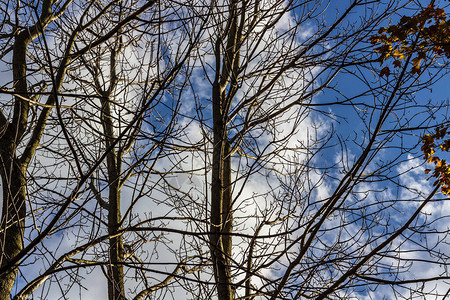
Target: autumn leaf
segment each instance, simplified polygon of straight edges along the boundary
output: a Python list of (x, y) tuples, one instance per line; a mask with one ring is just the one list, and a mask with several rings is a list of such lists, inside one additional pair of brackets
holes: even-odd
[(387, 78), (390, 74), (390, 70), (389, 67), (384, 67), (380, 72), (380, 73), (381, 78), (384, 74)]
[[(427, 58), (442, 57), (450, 58), (450, 20), (447, 20), (447, 16), (442, 8), (437, 8), (433, 5), (429, 5), (417, 14), (413, 16), (402, 16), (399, 23), (379, 28), (378, 34), (372, 36), (369, 40), (374, 45), (380, 45), (373, 50), (381, 55), (377, 60), (382, 63), (391, 57), (394, 58), (393, 64), (396, 69), (402, 65), (398, 62), (412, 54), (413, 66), (410, 71), (412, 75), (416, 74), (420, 75), (422, 71), (420, 67), (421, 62)], [(382, 69), (381, 76), (391, 74), (386, 69)]]
[[(378, 45), (372, 50), (380, 55), (377, 60), (382, 64), (389, 61), (389, 58), (393, 58), (393, 64), (394, 68), (400, 68), (405, 57), (411, 57), (412, 67), (410, 73), (420, 75), (422, 70), (420, 65), (429, 58), (433, 59), (440, 57), (450, 58), (450, 23), (443, 9), (436, 8), (432, 3), (413, 16), (402, 16), (399, 23), (379, 28), (378, 34), (372, 36), (369, 40), (373, 45)], [(424, 160), (428, 163), (434, 164), (434, 170), (430, 169), (425, 169), (425, 174), (430, 174), (429, 178), (435, 178), (433, 185), (441, 187), (441, 192), (447, 195), (450, 194), (450, 169), (445, 160), (436, 155), (435, 148), (443, 152), (450, 152), (450, 139), (446, 139), (448, 126), (441, 126), (436, 128), (436, 132), (432, 134), (425, 134), (422, 138), (422, 145), (421, 149), (424, 155)], [(389, 76), (391, 72), (388, 65), (380, 70), (380, 76)]]
[[(424, 154), (424, 159), (427, 161), (425, 162), (434, 164), (434, 170), (431, 175), (427, 180), (434, 177), (435, 181), (433, 182), (433, 186), (440, 186), (442, 194), (450, 194), (450, 167), (445, 160), (435, 155), (435, 147), (445, 152), (450, 152), (450, 139), (445, 139), (448, 132), (448, 126), (440, 126), (435, 128), (435, 133), (431, 134), (426, 134), (421, 138), (423, 144), (421, 148)], [(432, 170), (430, 169), (425, 169), (424, 172), (426, 174), (430, 174)]]
[(422, 69), (418, 66), (414, 66), (411, 70), (411, 74), (420, 74), (421, 70)]
[(395, 58), (400, 59), (400, 60), (405, 58), (405, 54), (401, 52), (398, 50), (394, 50), (393, 55)]

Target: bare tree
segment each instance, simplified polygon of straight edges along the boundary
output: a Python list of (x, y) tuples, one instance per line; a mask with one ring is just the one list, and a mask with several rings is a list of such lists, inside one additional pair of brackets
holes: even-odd
[[(2, 143), (1, 163), (3, 190), (1, 256), (0, 299), (9, 299), (18, 270), (16, 264), (50, 231), (51, 226), (24, 249), (25, 220), (27, 216), (27, 168), (34, 155), (42, 137), (52, 109), (56, 107), (58, 119), (62, 121), (58, 99), (68, 66), (73, 59), (85, 52), (92, 46), (99, 45), (115, 33), (125, 24), (153, 5), (151, 1), (133, 11), (105, 35), (95, 40), (89, 47), (72, 53), (78, 35), (88, 28), (114, 5), (114, 1), (107, 4), (97, 12), (91, 11), (92, 3), (75, 8), (81, 10), (80, 18), (61, 46), (57, 66), (52, 65), (52, 57), (44, 34), (58, 33), (53, 27), (58, 19), (71, 13), (67, 12), (73, 1), (43, 1), (36, 6), (31, 3), (2, 4), (4, 19), (2, 23), (2, 58), (11, 58), (12, 81), (4, 85), (2, 92), (14, 96), (12, 104), (5, 103), (1, 116), (2, 128), (1, 145)], [(69, 136), (61, 122), (62, 130), (70, 145)], [(78, 170), (83, 174), (78, 161), (76, 159)], [(58, 28), (63, 31), (69, 28)]]
[[(230, 1), (223, 7), (218, 6), (214, 25), (218, 35), (212, 39), (211, 51), (214, 55), (215, 63), (209, 75), (212, 89), (212, 129), (213, 141), (210, 212), (211, 232), (210, 237), (211, 257), (219, 299), (234, 299), (240, 294), (235, 291), (241, 286), (245, 286), (245, 297), (251, 297), (262, 292), (252, 286), (251, 280), (261, 269), (276, 265), (290, 250), (291, 246), (284, 240), (286, 248), (280, 250), (275, 247), (281, 240), (276, 235), (288, 237), (301, 228), (291, 228), (291, 221), (298, 208), (298, 201), (280, 205), (290, 207), (285, 211), (274, 208), (257, 217), (253, 236), (248, 244), (239, 244), (239, 248), (244, 248), (247, 254), (240, 262), (234, 261), (233, 248), (233, 229), (235, 210), (248, 210), (240, 200), (246, 189), (245, 184), (255, 174), (269, 170), (284, 174), (295, 163), (304, 164), (303, 160), (310, 161), (316, 151), (312, 145), (319, 143), (312, 135), (307, 135), (306, 145), (288, 141), (295, 137), (304, 122), (308, 121), (313, 97), (328, 87), (347, 63), (355, 63), (349, 56), (366, 37), (367, 32), (386, 15), (371, 15), (365, 22), (351, 28), (346, 35), (337, 35), (346, 25), (348, 16), (354, 11), (369, 4), (361, 1), (353, 1), (339, 13), (333, 22), (320, 24), (311, 34), (298, 41), (298, 36), (323, 7), (319, 3), (275, 2), (268, 3), (256, 1)], [(308, 153), (304, 159), (296, 158), (292, 161), (287, 157), (278, 159), (277, 156), (292, 155), (289, 147), (295, 147), (297, 151)], [(275, 236), (260, 237), (260, 232), (266, 226), (279, 227), (278, 232)], [(258, 141), (265, 134), (270, 134), (273, 140), (266, 143)], [(300, 174), (303, 178), (308, 176), (311, 161)], [(239, 171), (232, 171), (233, 156), (239, 166)], [(253, 257), (265, 256), (258, 267)], [(272, 255), (264, 251), (264, 247), (275, 250)], [(233, 283), (232, 277), (243, 278), (237, 283)], [(293, 23), (286, 25), (281, 22), (286, 19)], [(286, 272), (286, 278), (290, 278), (289, 268)], [(295, 14), (295, 18), (289, 18), (290, 13)], [(270, 289), (263, 293), (272, 294)], [(285, 132), (276, 127), (284, 127)], [(261, 197), (272, 197), (268, 194)], [(277, 197), (273, 195), (275, 203)]]
[[(164, 143), (173, 133), (179, 105), (175, 102), (169, 107), (162, 103), (162, 99), (152, 99), (150, 107), (145, 99), (159, 90), (162, 98), (164, 92), (160, 85), (172, 75), (170, 65), (178, 65), (178, 60), (186, 58), (186, 54), (181, 51), (171, 59), (164, 59), (164, 47), (179, 47), (172, 44), (173, 32), (168, 37), (164, 27), (165, 21), (157, 15), (165, 11), (161, 6), (146, 18), (153, 23), (140, 33), (127, 30), (135, 24), (125, 28), (103, 46), (81, 60), (82, 65), (85, 66), (90, 76), (86, 79), (79, 73), (72, 76), (86, 95), (92, 94), (92, 88), (100, 101), (98, 105), (92, 102), (94, 114), (89, 113), (90, 109), (83, 108), (86, 112), (83, 121), (91, 127), (85, 133), (90, 134), (97, 124), (101, 125), (99, 140), (104, 144), (94, 149), (89, 145), (85, 146), (86, 151), (100, 154), (99, 149), (105, 151), (114, 143), (133, 115), (141, 114), (140, 118), (129, 133), (123, 136), (107, 155), (105, 169), (100, 168), (100, 172), (91, 177), (90, 187), (100, 207), (107, 210), (108, 219), (107, 230), (109, 237), (109, 256), (107, 270), (109, 299), (126, 299), (125, 287), (124, 264), (135, 265), (139, 268), (143, 264), (132, 249), (145, 242), (144, 235), (128, 236), (125, 249), (121, 229), (131, 225), (127, 221), (134, 207), (143, 196), (150, 183), (145, 184), (145, 189), (134, 187), (135, 196), (127, 202), (129, 206), (124, 208), (125, 216), (121, 213), (121, 190), (130, 177), (146, 176), (140, 174), (144, 164), (149, 168), (148, 172), (154, 172), (153, 168), (160, 157), (164, 156)], [(139, 53), (133, 43), (139, 44), (156, 45)], [(147, 124), (159, 129), (150, 133), (141, 127)], [(152, 118), (151, 114), (160, 114), (161, 119)], [(108, 194), (104, 199), (101, 192), (108, 189)], [(133, 60), (138, 61), (139, 65), (132, 67)], [(117, 13), (117, 17), (121, 18), (122, 7)], [(160, 65), (162, 60), (165, 64), (164, 68)], [(139, 293), (145, 295), (145, 289)], [(160, 41), (155, 41), (156, 36)], [(165, 18), (171, 17), (165, 14)]]
[[(3, 186), (3, 201), (1, 225), (2, 230), (1, 247), (1, 266), (6, 265), (23, 250), (23, 240), (26, 214), (26, 174), (28, 165), (36, 150), (52, 106), (54, 105), (55, 99), (53, 95), (58, 93), (66, 67), (68, 58), (64, 59), (58, 68), (51, 94), (37, 116), (33, 125), (28, 121), (32, 104), (37, 103), (46, 87), (45, 82), (34, 82), (30, 88), (27, 54), (33, 41), (43, 34), (45, 28), (65, 11), (70, 2), (61, 3), (56, 8), (52, 8), (53, 1), (44, 1), (40, 6), (40, 13), (30, 7), (22, 7), (18, 4), (14, 8), (4, 2), (4, 16), (12, 16), (11, 20), (5, 19), (2, 25), (4, 30), (3, 39), (3, 58), (12, 51), (11, 65), (13, 80), (10, 89), (14, 98), (11, 110), (4, 106), (1, 116), (2, 130), (1, 142), (2, 146), (1, 159), (1, 174)], [(10, 293), (14, 283), (18, 268), (12, 267), (6, 272), (2, 272), (0, 279), (0, 299), (9, 299)], [(29, 17), (31, 21), (19, 19), (23, 12)], [(69, 41), (68, 52), (72, 46)]]
[[(120, 2), (106, 5), (99, 2), (88, 4), (82, 19), (78, 19), (80, 15), (67, 13), (67, 21), (52, 31), (61, 34), (54, 38), (58, 41), (65, 41), (72, 26), (77, 34), (69, 37), (75, 48), (71, 54), (68, 50), (62, 57), (70, 60), (70, 67), (62, 86), (62, 92), (55, 95), (60, 101), (54, 116), (56, 123), (44, 122), (47, 127), (47, 135), (41, 153), (51, 152), (56, 165), (68, 169), (69, 178), (58, 178), (59, 189), (53, 190), (41, 187), (51, 183), (41, 179), (33, 182), (38, 188), (32, 201), (42, 222), (38, 224), (40, 232), (37, 238), (31, 238), (29, 246), (15, 257), (16, 261), (25, 258), (21, 263), (26, 267), (30, 251), (35, 247), (52, 258), (41, 255), (45, 271), (36, 278), (23, 276), (28, 281), (13, 298), (25, 299), (39, 288), (43, 291), (54, 283), (67, 292), (73, 287), (82, 269), (98, 266), (105, 267), (110, 299), (126, 299), (124, 266), (139, 271), (145, 263), (137, 255), (140, 245), (145, 244), (148, 235), (139, 232), (130, 221), (137, 218), (132, 212), (137, 202), (149, 193), (150, 182), (145, 179), (145, 185), (137, 188), (138, 178), (134, 183), (134, 197), (128, 202), (130, 206), (121, 211), (121, 191), (130, 177), (147, 177), (153, 173), (164, 180), (164, 171), (157, 171), (153, 169), (158, 158), (164, 156), (165, 142), (174, 129), (180, 99), (176, 98), (170, 89), (176, 89), (178, 85), (186, 85), (187, 60), (201, 36), (204, 19), (190, 17), (185, 20), (179, 20), (182, 12), (173, 9), (170, 3), (153, 8), (154, 2), (147, 2), (142, 6)], [(75, 248), (58, 256), (46, 247), (42, 240), (51, 234), (65, 231), (76, 237)], [(146, 277), (142, 277), (145, 282), (136, 293), (139, 299), (163, 286), (167, 280), (149, 286)], [(44, 57), (50, 53), (58, 53), (59, 49), (44, 47)], [(61, 287), (60, 279), (70, 279), (67, 289)], [(106, 261), (103, 242), (109, 241)], [(178, 28), (165, 28), (172, 22), (178, 22)], [(90, 192), (84, 197), (80, 196), (87, 192), (84, 186), (89, 183)], [(168, 97), (175, 97), (170, 105), (163, 100)], [(125, 246), (123, 239), (123, 232), (129, 232)], [(106, 209), (108, 222), (104, 222), (102, 217)], [(70, 195), (64, 195), (61, 189), (70, 191)], [(106, 32), (100, 38), (95, 32)], [(149, 169), (146, 173), (142, 172), (143, 165)], [(189, 14), (188, 6), (183, 13)], [(59, 197), (66, 198), (61, 204)], [(174, 270), (179, 272), (181, 265)], [(41, 212), (43, 206), (48, 210)], [(5, 269), (12, 268), (6, 264)], [(84, 258), (91, 255), (95, 258)]]

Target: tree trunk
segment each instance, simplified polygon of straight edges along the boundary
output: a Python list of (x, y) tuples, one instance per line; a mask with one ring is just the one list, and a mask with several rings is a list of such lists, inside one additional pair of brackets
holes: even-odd
[[(124, 270), (123, 266), (124, 256), (123, 235), (115, 236), (120, 229), (121, 222), (120, 199), (120, 184), (121, 160), (116, 151), (112, 150), (107, 156), (108, 184), (109, 184), (108, 211), (108, 233), (111, 237), (109, 240), (109, 259), (110, 264), (108, 267), (108, 290), (109, 300), (121, 300), (125, 299), (124, 280)], [(106, 148), (109, 148), (114, 139), (114, 129), (109, 98), (110, 94), (106, 92), (102, 94), (105, 98), (102, 102), (102, 124), (105, 136)]]
[[(7, 150), (14, 147), (4, 147), (3, 143), (0, 143), (2, 149), (6, 149), (1, 152), (0, 156), (2, 160), (1, 169), (1, 174), (3, 190), (3, 197), (2, 216), (0, 228), (1, 230), (0, 247), (1, 255), (0, 259), (2, 267), (5, 265), (23, 249), (23, 242), (26, 211), (26, 183), (25, 176), (26, 168), (19, 165), (16, 159), (11, 156), (12, 150)], [(18, 270), (17, 266), (0, 275), (0, 300), (6, 300), (10, 299), (11, 291), (14, 285)]]
[[(26, 211), (26, 180), (25, 178), (27, 163), (21, 163), (16, 156), (16, 146), (21, 140), (27, 126), (29, 103), (15, 95), (13, 115), (12, 123), (6, 123), (2, 124), (4, 130), (0, 140), (0, 161), (2, 184), (3, 200), (1, 222), (0, 227), (1, 231), (0, 246), (0, 265), (4, 266), (23, 249), (23, 242)], [(27, 47), (31, 39), (27, 33), (16, 36), (13, 54), (13, 68), (14, 90), (19, 95), (24, 95), (28, 90), (26, 78), (26, 59)], [(6, 300), (10, 298), (10, 294), (14, 284), (18, 269), (15, 267), (0, 275), (0, 300)]]
[[(231, 159), (230, 146), (228, 138), (227, 120), (229, 111), (233, 100), (235, 87), (230, 87), (229, 82), (234, 80), (237, 73), (239, 57), (238, 44), (238, 22), (237, 1), (232, 1), (229, 8), (230, 16), (225, 31), (225, 49), (221, 51), (223, 41), (220, 37), (215, 43), (216, 69), (216, 74), (213, 86), (212, 96), (213, 108), (213, 159), (211, 191), (211, 233), (210, 242), (212, 259), (219, 300), (234, 300), (234, 290), (232, 285), (230, 260), (232, 253), (232, 222), (233, 218), (231, 186)], [(230, 89), (227, 95), (227, 85)], [(222, 66), (219, 64), (222, 59)]]
[(233, 299), (230, 262), (231, 250), (231, 234), (232, 227), (230, 179), (231, 177), (230, 160), (226, 126), (224, 121), (222, 97), (219, 87), (216, 84), (213, 88), (213, 133), (214, 137), (213, 160), (211, 190), (211, 233), (210, 240), (211, 254), (218, 295), (219, 300), (229, 300)]
[(118, 178), (109, 186), (109, 201), (108, 224), (108, 233), (112, 236), (109, 240), (110, 247), (109, 248), (109, 253), (110, 265), (108, 269), (109, 272), (108, 277), (108, 288), (109, 300), (125, 299), (124, 286), (124, 273), (123, 269), (124, 253), (124, 249), (122, 235), (114, 236), (120, 228), (121, 217), (120, 208), (120, 191), (118, 183)]

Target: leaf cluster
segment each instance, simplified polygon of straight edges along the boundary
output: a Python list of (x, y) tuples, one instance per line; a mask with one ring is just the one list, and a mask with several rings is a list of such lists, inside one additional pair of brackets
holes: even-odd
[[(377, 35), (371, 36), (370, 41), (373, 45), (382, 44), (373, 50), (381, 55), (377, 59), (381, 63), (390, 58), (394, 59), (394, 68), (398, 68), (402, 66), (402, 61), (411, 55), (413, 65), (411, 71), (412, 74), (420, 74), (421, 70), (420, 64), (428, 57), (444, 56), (450, 59), (450, 21), (443, 9), (434, 7), (434, 5), (429, 5), (415, 16), (403, 16), (398, 24), (380, 28)], [(381, 70), (380, 75), (388, 77), (391, 69), (387, 66)]]
[[(450, 139), (444, 139), (448, 132), (448, 127), (444, 126), (439, 126), (441, 127), (436, 128), (436, 132), (432, 134), (425, 134), (422, 138), (423, 144), (421, 148), (424, 154), (424, 159), (429, 163), (434, 163), (434, 170), (428, 169), (424, 170), (427, 175), (431, 172), (431, 177), (437, 178), (433, 184), (434, 186), (439, 185), (441, 186), (441, 192), (446, 195), (450, 195), (450, 167), (447, 163), (445, 159), (442, 159), (436, 155), (435, 149), (439, 149), (444, 152), (450, 152)], [(443, 140), (440, 142), (436, 141)]]

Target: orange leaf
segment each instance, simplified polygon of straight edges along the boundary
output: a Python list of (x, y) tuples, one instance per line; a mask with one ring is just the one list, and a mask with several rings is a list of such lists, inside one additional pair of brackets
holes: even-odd
[(398, 50), (394, 50), (393, 55), (395, 57), (399, 59), (400, 59), (400, 60), (405, 58), (405, 55), (401, 52)]
[(421, 70), (422, 69), (418, 66), (414, 66), (411, 70), (411, 74), (420, 74)]

